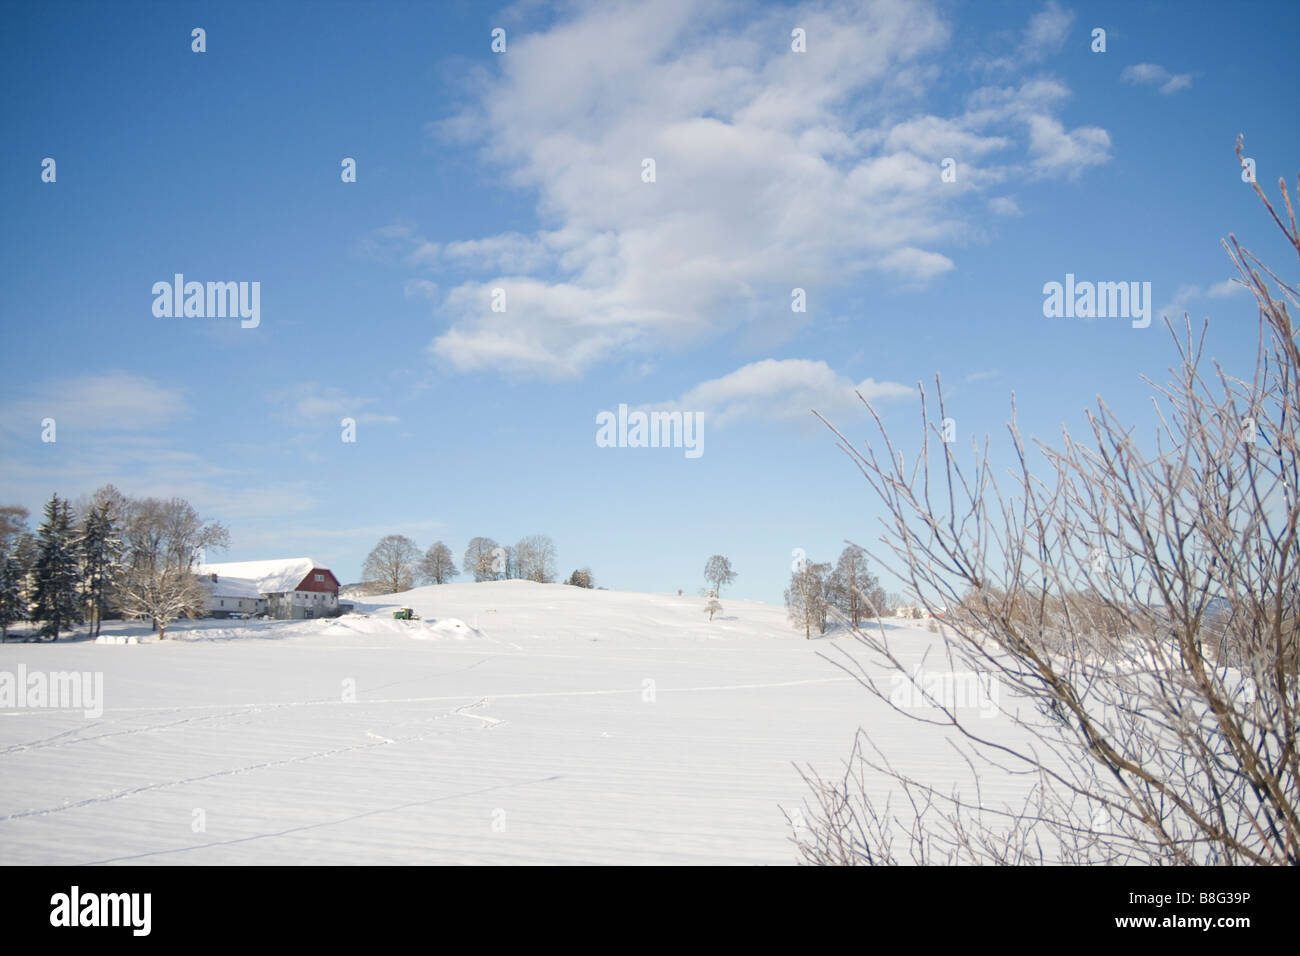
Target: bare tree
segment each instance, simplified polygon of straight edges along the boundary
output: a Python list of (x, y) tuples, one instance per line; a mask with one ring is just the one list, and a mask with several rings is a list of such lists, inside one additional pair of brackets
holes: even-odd
[(28, 509), (14, 505), (0, 506), (0, 555), (8, 554), (14, 541), (27, 531), (29, 514)]
[(704, 579), (713, 586), (712, 590), (715, 596), (720, 596), (721, 586), (733, 582), (737, 574), (733, 571), (728, 559), (721, 555), (715, 554), (708, 559), (704, 573)]
[(229, 533), (219, 522), (204, 522), (190, 504), (182, 498), (162, 499), (153, 498), (135, 499), (122, 496), (110, 485), (96, 493), (96, 499), (105, 504), (109, 512), (118, 514), (121, 522), (123, 543), (132, 569), (173, 568), (191, 570), (205, 551), (228, 547)]
[(866, 550), (850, 543), (842, 552), (826, 586), (826, 596), (830, 605), (842, 613), (851, 625), (857, 627), (866, 617), (879, 617), (886, 602), (878, 580), (868, 569)]
[(790, 585), (785, 592), (785, 603), (791, 623), (805, 629), (806, 639), (810, 639), (811, 629), (816, 625), (821, 633), (825, 633), (828, 613), (827, 585), (832, 566), (828, 563), (818, 563), (804, 562), (792, 572)]
[(91, 500), (120, 528), (120, 548), (123, 555), (120, 577), (115, 573), (117, 598), (124, 616), (149, 619), (162, 638), (168, 624), (183, 615), (196, 616), (202, 613), (206, 595), (193, 571), (206, 551), (228, 547), (229, 533), (220, 522), (205, 522), (185, 499), (129, 498), (110, 485), (98, 490)]
[(446, 583), (459, 574), (450, 548), (441, 541), (437, 541), (429, 548), (421, 562), (419, 568), (422, 581), (427, 584), (441, 584)]
[(550, 583), (554, 581), (557, 558), (554, 542), (549, 537), (542, 535), (534, 535), (522, 538), (514, 548), (520, 578), (541, 583)]
[[(950, 663), (981, 674), (1017, 703), (1007, 718), (1031, 743), (1006, 743), (933, 694), (924, 713), (894, 705), (877, 668), (847, 657), (844, 664), (867, 689), (905, 716), (949, 728), (973, 767), (1005, 769), (1035, 781), (1022, 807), (984, 806), (977, 793), (945, 790), (896, 769), (863, 731), (840, 778), (825, 780), (807, 771), (813, 825), (796, 841), (805, 861), (842, 863), (1031, 861), (1160, 864), (1300, 864), (1300, 684), (1297, 677), (1297, 621), (1300, 616), (1300, 454), (1300, 349), (1288, 307), (1300, 306), (1297, 291), (1229, 236), (1225, 247), (1260, 309), (1258, 361), (1250, 379), (1204, 368), (1206, 330), (1170, 327), (1180, 358), (1171, 385), (1155, 386), (1158, 430), (1153, 449), (1142, 449), (1102, 400), (1089, 416), (1086, 439), (1064, 432), (1060, 448), (1037, 443), (1048, 477), (1035, 476), (1013, 412), (1008, 433), (1017, 464), (1008, 490), (999, 487), (987, 440), (964, 469), (921, 396), (926, 441), (909, 471), (872, 410), (882, 441), (865, 447), (835, 434), (886, 508), (885, 550), (927, 608), (953, 608), (939, 640)], [(906, 673), (883, 628), (859, 636), (889, 674)], [(1285, 182), (1286, 224), (1257, 185), (1256, 192), (1299, 256), (1300, 240)], [(881, 800), (880, 775), (893, 780), (904, 812)], [(937, 419), (946, 416), (940, 387)]]
[(205, 522), (185, 499), (173, 498), (162, 503), (158, 515), (162, 527), (163, 557), (168, 567), (191, 570), (199, 557), (209, 550), (227, 548), (229, 543), (228, 530), (218, 522)]
[(469, 542), (461, 566), (467, 574), (472, 574), (476, 582), (496, 580), (505, 570), (495, 570), (496, 558), (495, 553), (500, 546), (490, 537), (474, 537)]
[(404, 535), (388, 535), (381, 539), (366, 558), (363, 567), (363, 576), (366, 580), (375, 582), (383, 588), (383, 593), (394, 593), (408, 591), (413, 587), (421, 556), (414, 541)]
[(139, 567), (126, 575), (119, 587), (119, 597), (124, 615), (131, 618), (151, 620), (161, 639), (165, 639), (167, 626), (182, 616), (195, 616), (201, 612), (207, 595), (195, 574), (187, 568), (159, 565), (152, 567)]
[(717, 597), (710, 597), (704, 609), (709, 616), (710, 621), (713, 619), (714, 615), (723, 611), (723, 607)]

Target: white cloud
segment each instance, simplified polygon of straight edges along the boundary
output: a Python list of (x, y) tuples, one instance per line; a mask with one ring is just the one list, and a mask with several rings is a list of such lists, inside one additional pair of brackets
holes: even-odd
[(905, 398), (915, 394), (913, 389), (897, 383), (876, 381), (868, 378), (856, 383), (831, 369), (825, 362), (800, 359), (767, 359), (746, 365), (719, 378), (706, 381), (692, 388), (677, 401), (646, 407), (704, 413), (709, 424), (721, 426), (743, 419), (772, 420), (780, 421), (811, 417), (812, 408), (826, 415), (841, 413), (860, 404), (856, 391), (869, 401)]
[(1055, 0), (1049, 0), (1044, 9), (1033, 16), (1026, 27), (1020, 49), (1023, 55), (1031, 61), (1039, 61), (1060, 50), (1064, 43), (1075, 17), (1073, 11), (1064, 10)]
[(1030, 150), (1035, 168), (1047, 173), (1062, 173), (1074, 179), (1090, 166), (1101, 164), (1109, 160), (1110, 136), (1105, 130), (1097, 127), (1082, 127), (1067, 132), (1060, 121), (1050, 116), (1036, 115), (1029, 118)]
[(1167, 95), (1191, 87), (1193, 74), (1173, 74), (1162, 66), (1150, 63), (1143, 63), (1126, 67), (1121, 74), (1121, 80), (1136, 85), (1158, 86), (1160, 92)]
[(988, 202), (988, 209), (996, 215), (1008, 217), (1014, 217), (1021, 216), (1022, 213), (1014, 198), (1010, 197), (992, 197)]
[(375, 404), (376, 399), (353, 396), (334, 386), (323, 386), (313, 383), (301, 383), (272, 391), (269, 396), (273, 405), (277, 406), (283, 418), (296, 425), (318, 425), (329, 421), (336, 425), (344, 417), (351, 417), (358, 423), (394, 423), (400, 421), (397, 416), (372, 412), (363, 410), (366, 406)]
[(1208, 288), (1204, 294), (1209, 298), (1221, 298), (1250, 291), (1239, 280), (1230, 278), (1216, 283)]
[(1155, 311), (1156, 315), (1179, 319), (1192, 303), (1206, 299), (1220, 299), (1250, 291), (1239, 281), (1229, 277), (1208, 287), (1192, 284), (1186, 284), (1179, 286), (1172, 300)]
[[(135, 497), (184, 497), (208, 517), (224, 521), (301, 512), (316, 506), (308, 488), (296, 481), (259, 484), (222, 463), (176, 447), (168, 429), (192, 417), (181, 391), (150, 379), (121, 372), (110, 372), (28, 386), (29, 397), (0, 406), (0, 483), (10, 500), (35, 508), (53, 492), (74, 499), (110, 482)], [(41, 441), (41, 418), (56, 419), (56, 441), (48, 444)], [(216, 437), (204, 431), (203, 438)]]
[(438, 285), (428, 280), (420, 279), (408, 279), (404, 284), (404, 293), (407, 298), (422, 297), (434, 302), (437, 298)]
[(0, 430), (16, 437), (25, 435), (39, 440), (42, 419), (51, 418), (56, 422), (57, 434), (67, 435), (112, 432), (139, 432), (157, 430), (187, 413), (188, 406), (179, 390), (166, 387), (147, 378), (123, 372), (109, 372), (78, 378), (55, 381), (29, 390), (29, 396), (9, 403), (0, 409)]
[[(359, 244), (368, 254), (393, 256), (433, 270), (450, 270), (434, 312), (446, 327), (429, 346), (435, 356), (461, 370), (492, 369), (522, 376), (574, 379), (599, 362), (640, 360), (660, 348), (681, 348), (748, 323), (788, 300), (793, 286), (824, 290), (854, 282), (916, 285), (955, 267), (940, 247), (970, 239), (984, 206), (969, 220), (958, 207), (966, 194), (1004, 180), (1070, 175), (1109, 159), (1109, 136), (1099, 128), (1066, 129), (1054, 115), (1069, 91), (1056, 81), (1035, 78), (1010, 88), (979, 91), (956, 116), (926, 114), (922, 99), (943, 74), (950, 29), (932, 3), (909, 0), (819, 0), (743, 18), (724, 0), (625, 2), (571, 6), (550, 29), (513, 35), (509, 52), (476, 80), (474, 98), (460, 114), (436, 126), (439, 136), (470, 142), (510, 186), (533, 191), (542, 228), (534, 234), (510, 232), (447, 243), (426, 242), (398, 225)], [(1058, 43), (1069, 18), (1051, 3), (1025, 31), (1037, 50)], [(808, 53), (789, 51), (790, 24), (807, 30)], [(941, 184), (939, 160), (957, 158), (960, 182)], [(492, 312), (489, 294), (496, 286), (507, 290), (507, 311)], [(641, 182), (643, 158), (656, 163), (656, 182)]]
[(882, 259), (880, 265), (884, 269), (903, 277), (923, 281), (928, 280), (954, 268), (952, 260), (940, 254), (909, 247), (891, 252)]
[(888, 149), (908, 152), (937, 161), (947, 156), (962, 157), (967, 164), (971, 159), (1007, 148), (1013, 143), (1007, 136), (988, 136), (972, 131), (962, 120), (928, 115), (903, 121), (892, 127), (884, 138), (884, 146)]
[[(337, 556), (344, 560), (354, 561), (363, 554), (379, 539), (390, 534), (401, 533), (409, 535), (445, 533), (446, 523), (437, 520), (411, 515), (391, 522), (342, 528), (323, 528), (315, 522), (298, 526), (284, 522), (277, 522), (274, 527), (247, 531), (240, 534), (237, 544), (245, 552), (279, 550), (292, 551), (296, 549), (285, 545), (285, 541), (310, 542), (311, 554), (319, 559)], [(337, 547), (335, 543), (353, 546)]]
[(353, 252), (362, 257), (379, 261), (394, 261), (410, 253), (411, 242), (416, 238), (416, 229), (413, 223), (403, 222), (380, 227), (371, 231), (354, 244)]
[(1009, 71), (1026, 65), (1039, 63), (1061, 50), (1067, 39), (1075, 18), (1074, 13), (1061, 7), (1055, 0), (1049, 0), (1043, 9), (1032, 15), (1017, 37), (1006, 32), (996, 31), (988, 36), (994, 47), (1007, 50), (1009, 43), (1014, 42), (1014, 49), (997, 56), (984, 55), (975, 58), (975, 65), (987, 71)]

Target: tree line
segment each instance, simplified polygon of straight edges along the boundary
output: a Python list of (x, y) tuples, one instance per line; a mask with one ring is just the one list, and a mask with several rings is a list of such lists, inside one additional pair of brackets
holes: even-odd
[(881, 587), (877, 577), (869, 571), (865, 550), (855, 544), (845, 547), (834, 567), (829, 563), (817, 563), (801, 557), (793, 566), (790, 585), (785, 592), (785, 604), (792, 624), (805, 630), (805, 638), (809, 640), (814, 626), (824, 635), (831, 611), (836, 611), (855, 628), (865, 619), (878, 617), (886, 613), (893, 602)]
[(180, 617), (201, 615), (206, 596), (195, 571), (207, 550), (228, 547), (229, 533), (220, 522), (205, 521), (184, 498), (129, 497), (109, 484), (75, 504), (55, 493), (44, 506), (42, 519), (35, 533), (28, 529), (28, 509), (13, 505), (0, 507), (0, 634), (6, 639), (9, 627), (25, 621), (35, 625), (34, 636), (51, 641), (76, 625), (89, 622), (91, 636), (98, 636), (104, 618), (147, 619), (162, 638), (169, 624)]
[[(404, 535), (394, 534), (383, 537), (370, 552), (364, 562), (362, 587), (371, 593), (395, 593), (410, 590), (418, 584), (446, 584), (463, 573), (477, 582), (515, 579), (554, 584), (558, 573), (557, 550), (554, 541), (546, 535), (528, 535), (513, 545), (502, 545), (490, 537), (476, 536), (469, 541), (463, 556), (461, 568), (457, 568), (452, 550), (445, 542), (437, 541), (422, 553), (414, 540)], [(574, 570), (563, 583), (584, 588), (594, 588), (594, 578), (589, 567)]]

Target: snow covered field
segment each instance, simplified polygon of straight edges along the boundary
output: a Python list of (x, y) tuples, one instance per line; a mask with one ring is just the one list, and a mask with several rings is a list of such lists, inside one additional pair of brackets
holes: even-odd
[[(113, 624), (105, 632), (140, 637), (138, 645), (85, 641), (0, 646), (0, 671), (103, 673), (103, 716), (28, 706), (0, 708), (0, 861), (17, 864), (158, 863), (212, 864), (515, 863), (792, 863), (796, 859), (781, 807), (797, 807), (806, 794), (792, 761), (834, 773), (860, 724), (869, 727), (900, 765), (932, 779), (957, 779), (963, 771), (941, 734), (895, 715), (821, 655), (840, 645), (865, 653), (846, 637), (806, 640), (786, 622), (784, 608), (723, 598), (724, 612), (710, 623), (699, 597), (595, 591), (514, 581), (423, 588), (359, 607), (370, 615), (298, 622), (181, 622), (159, 643), (144, 626)], [(919, 653), (935, 639), (922, 625), (888, 624)], [(425, 620), (394, 621), (391, 609), (412, 605)], [(985, 798), (1013, 795), (993, 783)]]

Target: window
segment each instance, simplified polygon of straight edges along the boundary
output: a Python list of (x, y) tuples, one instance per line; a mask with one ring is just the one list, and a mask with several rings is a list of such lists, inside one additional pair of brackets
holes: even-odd
[(314, 580), (317, 582), (324, 582), (325, 578), (324, 574), (318, 573), (314, 575)]

